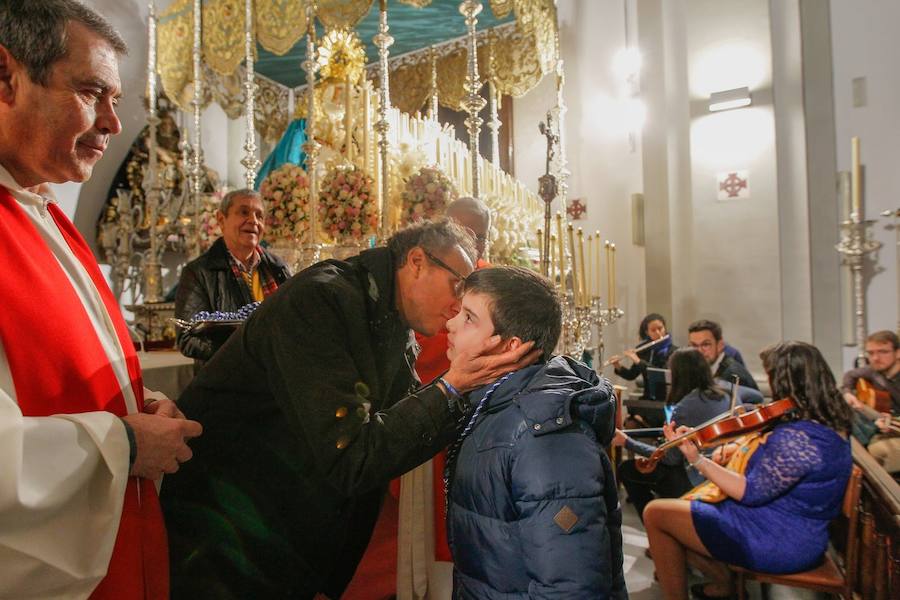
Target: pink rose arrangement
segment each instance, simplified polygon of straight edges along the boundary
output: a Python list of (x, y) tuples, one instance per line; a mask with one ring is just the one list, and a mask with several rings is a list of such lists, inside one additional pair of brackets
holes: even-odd
[(286, 163), (269, 173), (260, 185), (260, 193), (266, 205), (266, 236), (271, 243), (294, 243), (299, 240), (303, 241), (302, 236), (309, 230), (309, 180), (306, 173), (299, 165)]
[(447, 207), (457, 196), (457, 192), (450, 180), (438, 166), (424, 166), (410, 176), (405, 182), (401, 196), (403, 211), (403, 218), (406, 223), (410, 223), (420, 220), (431, 220), (442, 215)]
[(356, 165), (340, 165), (329, 171), (321, 183), (319, 193), (319, 212), (322, 231), (333, 238), (338, 243), (361, 243), (366, 236), (377, 231), (379, 217), (374, 192), (374, 183), (372, 178)]

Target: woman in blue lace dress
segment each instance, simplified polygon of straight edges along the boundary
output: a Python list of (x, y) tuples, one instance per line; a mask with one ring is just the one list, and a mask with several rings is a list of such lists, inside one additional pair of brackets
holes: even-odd
[[(679, 446), (686, 459), (711, 482), (725, 499), (717, 503), (695, 500), (655, 500), (646, 507), (644, 519), (660, 583), (666, 600), (687, 599), (686, 564), (699, 568), (712, 581), (691, 588), (694, 597), (702, 599), (728, 597), (734, 593), (732, 578), (725, 562), (758, 571), (784, 573), (806, 570), (819, 564), (827, 547), (829, 522), (838, 515), (853, 463), (848, 437), (849, 411), (819, 350), (803, 342), (785, 342), (764, 350), (761, 356), (775, 399), (793, 397), (797, 408), (763, 438), (759, 438), (742, 474), (716, 464), (699, 453), (692, 441)], [(669, 439), (689, 430), (685, 427), (665, 429)], [(749, 453), (754, 446), (752, 442), (734, 450)]]

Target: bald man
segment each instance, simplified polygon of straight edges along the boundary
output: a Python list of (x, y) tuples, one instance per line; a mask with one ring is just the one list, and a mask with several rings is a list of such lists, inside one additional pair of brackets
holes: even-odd
[(445, 215), (460, 224), (472, 234), (475, 240), (478, 257), (478, 263), (475, 267), (483, 267), (487, 265), (484, 259), (491, 222), (491, 216), (490, 209), (481, 201), (473, 197), (463, 196), (452, 202), (445, 211)]

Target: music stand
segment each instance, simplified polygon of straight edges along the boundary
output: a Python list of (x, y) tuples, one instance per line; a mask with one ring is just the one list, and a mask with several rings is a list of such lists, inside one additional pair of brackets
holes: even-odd
[(668, 391), (668, 387), (671, 383), (671, 370), (649, 367), (646, 369), (645, 382), (645, 394), (647, 398), (662, 402), (666, 400)]

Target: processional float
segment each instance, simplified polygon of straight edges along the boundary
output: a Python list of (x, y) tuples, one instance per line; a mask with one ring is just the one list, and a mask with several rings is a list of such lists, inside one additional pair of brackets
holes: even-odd
[[(477, 26), (484, 5), (479, 0), (464, 0), (457, 5), (466, 27), (466, 36), (391, 59), (387, 1), (379, 1), (377, 33), (371, 38), (378, 50), (378, 62), (369, 66), (353, 28), (369, 11), (373, 0), (243, 1), (243, 29), (238, 40), (233, 27), (215, 27), (234, 0), (177, 0), (158, 19), (153, 2), (149, 5), (147, 82), (147, 155), (143, 190), (119, 192), (116, 220), (110, 220), (100, 238), (118, 295), (130, 289), (147, 304), (162, 300), (162, 253), (170, 252), (193, 258), (211, 241), (216, 198), (222, 194), (209, 179), (201, 138), (203, 106), (212, 98), (247, 124), (243, 146), (244, 187), (260, 187), (273, 219), (268, 231), (278, 231), (273, 249), (287, 253), (297, 269), (330, 256), (343, 257), (382, 242), (412, 218), (438, 216), (447, 200), (456, 194), (478, 197), (491, 207), (494, 223), (490, 234), (491, 262), (535, 265), (555, 282), (564, 304), (564, 333), (558, 350), (580, 358), (586, 350), (602, 347), (602, 328), (624, 316), (615, 303), (614, 245), (606, 241), (607, 283), (606, 303), (601, 302), (601, 245), (599, 231), (585, 239), (565, 218), (568, 173), (564, 147), (564, 79), (554, 1), (490, 0), (496, 18), (514, 13), (516, 20), (479, 32)], [(547, 138), (547, 167), (539, 196), (500, 167), (498, 106), (501, 94), (520, 96), (548, 73), (556, 74), (557, 99), (540, 128)], [(168, 98), (189, 117), (191, 136), (181, 135), (179, 166), (186, 180), (176, 189), (165, 188), (157, 158), (157, 79), (159, 75)], [(257, 130), (269, 142), (275, 141), (297, 114), (305, 119), (305, 169), (296, 164), (257, 180), (260, 163)], [(260, 75), (255, 69), (257, 42), (278, 55), (286, 52), (305, 36), (305, 87), (289, 89)], [(468, 145), (457, 139), (454, 129), (438, 119), (438, 103), (464, 112)], [(482, 157), (479, 144), (484, 106), (488, 107), (492, 160)], [(464, 60), (464, 78), (457, 89), (438, 70), (457, 73)], [(509, 68), (513, 56), (526, 56), (530, 69)], [(557, 200), (556, 235), (551, 235), (551, 205)], [(430, 0), (398, 0), (406, 5), (427, 6)], [(157, 28), (163, 29), (162, 57), (157, 52)], [(534, 47), (530, 56), (520, 50), (523, 40)], [(317, 35), (316, 20), (324, 25), (325, 35)], [(479, 62), (486, 67), (486, 82), (480, 77)], [(392, 94), (391, 77), (401, 82)]]

